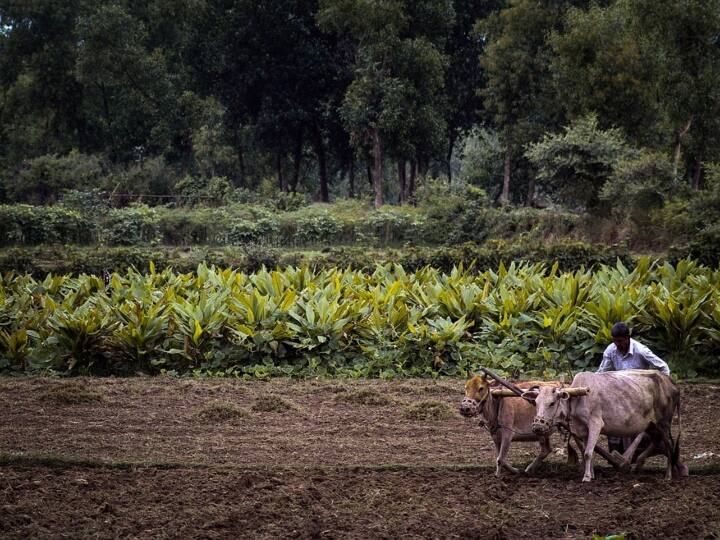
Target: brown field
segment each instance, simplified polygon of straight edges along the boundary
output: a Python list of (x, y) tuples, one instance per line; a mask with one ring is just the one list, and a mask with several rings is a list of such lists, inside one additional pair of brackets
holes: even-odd
[[(32, 378), (0, 379), (0, 538), (399, 538), (590, 538), (594, 535), (624, 534), (628, 538), (719, 538), (720, 529), (720, 384), (683, 384), (682, 457), (692, 470), (689, 478), (665, 483), (660, 458), (654, 458), (645, 473), (625, 476), (599, 461), (594, 484), (582, 484), (579, 469), (565, 465), (559, 436), (553, 440), (558, 452), (549, 458), (539, 475), (495, 477), (490, 437), (474, 420), (464, 419), (456, 412), (464, 382), (454, 380), (254, 382), (157, 378), (60, 380)], [(513, 463), (527, 465), (535, 452), (535, 445), (517, 443), (510, 454)]]

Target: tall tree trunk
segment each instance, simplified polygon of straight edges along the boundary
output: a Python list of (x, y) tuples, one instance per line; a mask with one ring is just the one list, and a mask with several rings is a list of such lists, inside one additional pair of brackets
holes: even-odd
[(673, 177), (676, 183), (678, 179), (678, 171), (681, 155), (682, 141), (685, 136), (689, 130), (693, 121), (691, 116), (684, 128), (679, 129), (676, 135), (676, 146), (674, 154)]
[(692, 183), (692, 188), (695, 190), (699, 190), (700, 188), (703, 170), (704, 151), (701, 150), (700, 155), (696, 158), (695, 167), (693, 172)]
[(302, 159), (303, 136), (303, 132), (302, 128), (298, 128), (295, 138), (295, 143), (293, 161), (294, 168), (293, 172), (292, 183), (289, 190), (293, 193), (296, 193), (300, 174)]
[(246, 187), (245, 168), (245, 158), (242, 144), (240, 138), (239, 131), (237, 125), (233, 130), (233, 146), (236, 150), (236, 152), (238, 157), (239, 179), (236, 175), (237, 182), (234, 182), (234, 185)]
[(375, 195), (375, 199), (374, 204), (376, 209), (381, 207), (383, 204), (383, 196), (382, 192), (383, 186), (383, 174), (382, 151), (379, 130), (377, 127), (373, 129), (372, 137), (373, 135), (373, 187)]
[(418, 170), (417, 160), (413, 159), (410, 165), (410, 172), (408, 184), (407, 199), (410, 200), (414, 198), (416, 186), (417, 168)]
[(397, 163), (398, 169), (399, 191), (399, 204), (405, 204), (407, 197), (407, 184), (406, 165), (406, 161), (403, 159), (399, 159)]
[(510, 169), (511, 163), (512, 151), (510, 143), (507, 143), (505, 155), (504, 166), (503, 187), (501, 197), (501, 203), (505, 204), (509, 203), (510, 197)]
[(242, 146), (238, 146), (237, 148), (240, 177), (240, 186), (246, 186), (245, 167), (245, 161), (244, 154)]
[(525, 202), (525, 206), (530, 207), (534, 206), (535, 188), (535, 177), (532, 175), (530, 175), (528, 186), (527, 198)]
[(355, 194), (354, 195), (355, 172), (355, 165), (354, 158), (351, 154), (349, 158), (348, 173), (348, 179), (349, 183), (348, 190), (348, 194), (349, 198), (354, 198)]
[(329, 203), (328, 181), (326, 157), (323, 140), (322, 132), (320, 128), (315, 128), (315, 149), (318, 160), (320, 187), (320, 202)]
[(276, 166), (277, 174), (278, 186), (280, 190), (285, 192), (288, 191), (283, 172), (282, 155), (281, 151), (278, 151), (276, 157)]
[(452, 185), (452, 157), (454, 148), (455, 140), (456, 136), (452, 134), (449, 139), (449, 144), (447, 156), (447, 169), (448, 183)]

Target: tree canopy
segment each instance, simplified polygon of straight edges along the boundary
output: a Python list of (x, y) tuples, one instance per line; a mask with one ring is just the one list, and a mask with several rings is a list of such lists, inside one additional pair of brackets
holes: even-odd
[[(532, 204), (538, 194), (574, 208), (598, 205), (603, 184), (614, 174), (608, 162), (598, 170), (589, 155), (549, 148), (586, 132), (611, 134), (634, 152), (670, 165), (673, 181), (697, 191), (709, 186), (709, 172), (720, 157), (720, 0), (601, 1), (459, 0), (190, 0), (47, 0), (40, 2), (0, 2), (0, 202), (52, 201), (67, 188), (151, 189), (157, 196), (185, 193), (188, 185), (218, 186), (219, 178), (233, 188), (305, 192), (318, 201), (361, 194), (372, 197), (376, 204), (413, 202), (415, 190), (429, 177), (476, 182), (505, 202)], [(82, 169), (89, 162), (106, 179), (102, 184), (83, 178), (45, 181), (46, 191), (30, 196), (32, 188), (17, 185), (55, 163), (60, 171)], [(500, 160), (482, 170), (461, 170), (465, 151)], [(150, 162), (162, 178), (133, 184), (128, 179)], [(557, 168), (561, 154), (575, 165)]]

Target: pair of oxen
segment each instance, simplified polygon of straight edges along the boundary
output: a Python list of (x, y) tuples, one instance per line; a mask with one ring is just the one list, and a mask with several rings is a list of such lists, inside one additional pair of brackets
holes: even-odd
[[(515, 384), (522, 392), (522, 397), (502, 397), (495, 380), (485, 375), (473, 375), (466, 383), (466, 394), (460, 407), (461, 414), (466, 417), (481, 416), (481, 423), (490, 433), (494, 442), (498, 477), (503, 469), (516, 473), (520, 472), (506, 460), (511, 441), (538, 441), (540, 448), (538, 455), (525, 469), (526, 474), (534, 472), (551, 451), (550, 436), (556, 429), (567, 434), (568, 462), (577, 462), (577, 455), (569, 441), (573, 439), (582, 452), (584, 464), (583, 482), (594, 480), (593, 455), (596, 450), (614, 466), (622, 470), (639, 471), (648, 457), (659, 454), (667, 457), (666, 479), (688, 475), (688, 468), (679, 461), (679, 438), (673, 439), (671, 431), (672, 420), (675, 413), (680, 417), (680, 392), (673, 379), (656, 370), (627, 370), (598, 373), (582, 372), (577, 374), (568, 388), (558, 381), (526, 381)], [(597, 444), (600, 434), (633, 440), (621, 456), (618, 451), (608, 452)]]

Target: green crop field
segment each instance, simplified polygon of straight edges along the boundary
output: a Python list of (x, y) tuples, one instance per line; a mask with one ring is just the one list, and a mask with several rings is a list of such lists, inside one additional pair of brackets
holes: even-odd
[(7, 274), (0, 280), (0, 369), (8, 371), (78, 374), (122, 374), (140, 372), (265, 378), (273, 376), (337, 377), (460, 376), (482, 364), (513, 376), (553, 377), (594, 366), (610, 338), (609, 329), (615, 321), (629, 321), (637, 334), (668, 360), (675, 373), (690, 377), (718, 370), (713, 359), (720, 348), (720, 273), (691, 261), (657, 264), (642, 258), (631, 272), (619, 262), (615, 266), (561, 273), (556, 266), (522, 264), (479, 272), (461, 267), (446, 273), (427, 267), (411, 274), (398, 265), (378, 265), (373, 273), (338, 269), (318, 271), (295, 267), (249, 274), (200, 265), (195, 273), (177, 273), (170, 269), (111, 274), (106, 281), (96, 276), (49, 276), (39, 281), (27, 275)]

